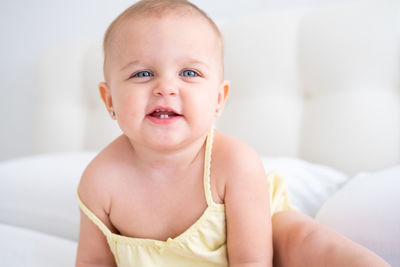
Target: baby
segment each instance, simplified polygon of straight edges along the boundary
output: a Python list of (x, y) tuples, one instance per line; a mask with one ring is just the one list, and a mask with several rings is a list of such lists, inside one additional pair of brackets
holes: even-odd
[(222, 36), (214, 22), (202, 11), (187, 0), (143, 0), (128, 8), (108, 28), (104, 41), (104, 81), (99, 84), (100, 94), (111, 117), (118, 122), (123, 134), (101, 151), (84, 171), (78, 190), (78, 201), (81, 208), (81, 224), (76, 266), (229, 266), (272, 266), (273, 261), (276, 266), (366, 266), (365, 262), (387, 266), (378, 256), (315, 223), (304, 215), (292, 210), (282, 180), (275, 174), (266, 175), (259, 156), (247, 145), (212, 128), (213, 120), (221, 114), (230, 88), (229, 82), (224, 80)]

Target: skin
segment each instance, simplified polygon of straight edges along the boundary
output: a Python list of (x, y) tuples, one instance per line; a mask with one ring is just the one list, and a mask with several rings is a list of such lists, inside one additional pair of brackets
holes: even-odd
[[(227, 81), (222, 81), (219, 75), (222, 67), (219, 61), (219, 40), (209, 25), (198, 15), (196, 20), (187, 19), (188, 22), (197, 22), (190, 28), (181, 23), (178, 16), (170, 16), (162, 18), (148, 18), (132, 19), (120, 26), (120, 30), (115, 34), (110, 57), (108, 61), (107, 83), (100, 84), (101, 94), (106, 103), (108, 109), (116, 111), (118, 123), (124, 133), (135, 146), (141, 145), (155, 151), (160, 152), (184, 147), (205, 135), (211, 124), (217, 108), (221, 106), (224, 99), (224, 89), (228, 91), (229, 85)], [(156, 106), (167, 106), (184, 115), (184, 119), (167, 127), (160, 127), (143, 118), (148, 113)], [(154, 76), (142, 78), (129, 78), (129, 77), (144, 71)], [(184, 70), (192, 70), (199, 74), (195, 77), (181, 76)], [(167, 97), (154, 97), (167, 95)]]
[(390, 267), (390, 265), (377, 255), (366, 248), (359, 245), (347, 238), (316, 222), (309, 217), (296, 211), (284, 211), (276, 214), (272, 217), (273, 229), (274, 266), (279, 267), (287, 266), (306, 267), (320, 266), (331, 267), (341, 266), (342, 267), (364, 267), (368, 266), (379, 267)]
[[(176, 15), (170, 14), (161, 18), (151, 17), (138, 17), (124, 21), (114, 36), (106, 71), (106, 81), (99, 84), (100, 94), (109, 112), (113, 111), (123, 134), (106, 147), (89, 165), (82, 176), (78, 190), (82, 201), (112, 232), (127, 236), (160, 240), (178, 236), (191, 226), (203, 213), (207, 206), (204, 194), (203, 175), (205, 140), (214, 118), (218, 116), (224, 105), (229, 89), (229, 82), (222, 79), (221, 43), (214, 30), (203, 17), (196, 15)], [(242, 142), (216, 131), (214, 140), (211, 173), (211, 189), (214, 202), (225, 204), (227, 227), (227, 249), (230, 266), (272, 266), (272, 239), (267, 180), (261, 161), (255, 151)], [(115, 266), (114, 259), (109, 249), (105, 238), (99, 229), (81, 212), (81, 223), (76, 266)], [(148, 114), (158, 106), (172, 108), (182, 116), (171, 124), (156, 124), (149, 119)]]

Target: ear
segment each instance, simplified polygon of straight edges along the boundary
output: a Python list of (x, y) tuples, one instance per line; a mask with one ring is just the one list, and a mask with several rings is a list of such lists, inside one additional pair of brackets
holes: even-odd
[(100, 94), (101, 97), (106, 107), (109, 114), (111, 114), (112, 119), (113, 118), (115, 117), (115, 113), (112, 100), (111, 92), (110, 88), (106, 82), (100, 82), (98, 86)]
[(218, 96), (217, 103), (216, 112), (215, 116), (218, 117), (221, 115), (223, 109), (227, 98), (229, 93), (230, 87), (230, 82), (226, 80), (224, 80), (221, 84), (218, 91)]

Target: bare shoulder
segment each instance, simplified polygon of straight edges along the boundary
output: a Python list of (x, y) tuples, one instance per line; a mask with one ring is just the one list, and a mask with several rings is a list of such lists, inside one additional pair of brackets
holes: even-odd
[[(217, 133), (215, 140), (215, 161), (219, 169), (225, 180), (224, 202), (227, 227), (227, 244), (229, 261), (231, 265), (239, 265), (244, 262), (258, 262), (265, 266), (268, 262), (272, 262), (272, 242), (270, 224), (268, 187), (266, 175), (263, 166), (262, 162), (255, 150), (245, 143), (221, 133)], [(254, 250), (255, 246), (260, 249)]]
[(115, 187), (118, 186), (118, 180), (114, 178), (118, 177), (118, 172), (124, 169), (117, 165), (123, 164), (123, 160), (126, 148), (124, 148), (124, 137), (120, 136), (106, 147), (88, 164), (83, 173), (78, 188), (78, 193), (81, 200), (90, 210), (101, 217), (109, 213), (110, 209), (112, 192)]
[[(99, 153), (87, 166), (82, 175), (78, 190), (79, 197), (83, 203), (104, 225), (107, 229), (114, 233), (120, 233), (110, 220), (110, 213), (113, 188), (119, 183), (117, 178), (119, 169), (117, 165), (120, 161), (118, 157), (123, 157), (123, 151), (119, 151), (123, 147), (123, 139), (119, 137)], [(114, 258), (108, 246), (103, 227), (97, 227), (91, 220), (92, 218), (82, 209), (81, 213), (79, 237), (78, 247), (76, 261), (76, 266), (88, 266), (90, 262), (94, 266), (115, 266)]]
[(263, 170), (262, 162), (260, 157), (256, 151), (249, 145), (235, 138), (220, 132), (216, 131), (215, 135), (214, 150), (213, 148), (214, 163), (225, 167), (225, 171), (231, 174), (233, 173), (240, 172), (241, 173), (253, 170), (255, 168)]
[(264, 184), (266, 180), (264, 168), (260, 157), (256, 151), (249, 145), (235, 138), (215, 130), (215, 136), (213, 148), (213, 165), (217, 174), (221, 179), (219, 182), (219, 187), (224, 186), (224, 192), (226, 192), (226, 187), (232, 184), (241, 184), (245, 187), (250, 184), (259, 183)]

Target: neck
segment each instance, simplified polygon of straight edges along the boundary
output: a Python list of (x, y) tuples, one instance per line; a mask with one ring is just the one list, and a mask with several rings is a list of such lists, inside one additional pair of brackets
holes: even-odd
[(205, 150), (205, 143), (207, 136), (206, 134), (190, 144), (176, 150), (162, 151), (157, 151), (130, 141), (134, 152), (134, 158), (139, 168), (146, 172), (150, 171), (158, 176), (165, 177), (179, 173), (180, 171), (184, 171), (193, 166), (198, 160), (203, 158)]

